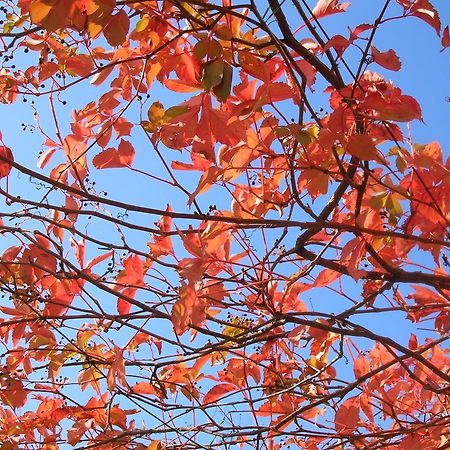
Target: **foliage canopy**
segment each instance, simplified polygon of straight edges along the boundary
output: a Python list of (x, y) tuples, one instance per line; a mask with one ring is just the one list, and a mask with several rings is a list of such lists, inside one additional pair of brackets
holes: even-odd
[(445, 345), (450, 330), (448, 261), (450, 205), (450, 166), (437, 142), (414, 144), (407, 124), (423, 120), (420, 104), (389, 79), (389, 73), (403, 69), (395, 49), (379, 49), (376, 37), (386, 24), (420, 21), (436, 31), (436, 48), (450, 46), (449, 30), (429, 0), (385, 0), (370, 22), (350, 26), (346, 35), (328, 33), (327, 23), (347, 24), (350, 3), (337, 0), (241, 1), (18, 0), (1, 2), (3, 67), (0, 72), (0, 100), (6, 113), (22, 100), (34, 115), (33, 125), (23, 124), (24, 131), (32, 129), (37, 147), (24, 149), (6, 127), (0, 136), (1, 220), (0, 303), (0, 433), (1, 449), (229, 449), (376, 449), (409, 450), (450, 448), (449, 387), (450, 367)]

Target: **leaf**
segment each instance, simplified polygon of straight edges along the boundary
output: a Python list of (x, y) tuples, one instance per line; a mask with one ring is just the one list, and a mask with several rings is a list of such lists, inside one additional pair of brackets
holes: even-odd
[(8, 405), (13, 408), (19, 408), (25, 406), (29, 391), (25, 389), (23, 384), (20, 379), (15, 379), (11, 378), (7, 375), (2, 377), (4, 378), (0, 381), (0, 399), (2, 403)]
[(360, 354), (355, 361), (354, 364), (353, 370), (354, 370), (355, 377), (358, 378), (365, 375), (371, 371), (369, 370), (371, 370), (369, 361), (364, 356)]
[(114, 255), (114, 251), (110, 251), (105, 253), (91, 259), (88, 263), (86, 267), (86, 269), (90, 270), (91, 269), (96, 265), (105, 260), (112, 257)]
[(400, 60), (396, 54), (394, 50), (391, 49), (385, 52), (380, 52), (372, 45), (371, 49), (374, 62), (389, 70), (397, 71), (401, 69), (401, 64)]
[[(157, 258), (164, 255), (170, 255), (173, 251), (171, 236), (165, 234), (171, 232), (172, 222), (172, 218), (168, 215), (164, 215), (156, 224), (160, 230), (162, 234), (154, 234), (153, 238), (153, 242), (150, 242), (146, 245), (148, 246), (153, 258)], [(166, 212), (172, 212), (172, 207), (168, 204), (166, 207)]]
[(117, 150), (113, 148), (109, 148), (103, 151), (95, 156), (92, 161), (94, 165), (97, 169), (112, 168), (130, 167), (134, 159), (135, 151), (131, 143), (122, 139)]
[(358, 397), (351, 397), (345, 401), (337, 410), (335, 416), (335, 427), (336, 431), (347, 434), (355, 430), (359, 422), (360, 401)]
[(131, 387), (131, 391), (136, 394), (154, 395), (158, 395), (158, 393), (153, 384), (154, 383), (146, 382), (138, 382)]
[(157, 128), (164, 124), (166, 118), (165, 114), (164, 107), (161, 102), (157, 101), (152, 104), (148, 110), (147, 115), (148, 115), (149, 123), (148, 128), (147, 126), (148, 131), (156, 131)]
[(438, 12), (428, 0), (398, 0), (396, 1), (406, 9), (404, 10), (409, 10), (410, 14), (424, 21), (434, 29), (439, 36), (440, 33), (441, 23)]
[(340, 5), (340, 0), (319, 0), (314, 8), (312, 12), (316, 19), (330, 15), (343, 12), (350, 6), (350, 2), (345, 2)]
[(441, 52), (443, 51), (450, 46), (450, 37), (449, 26), (446, 26), (444, 30), (443, 30), (441, 43), (442, 43), (443, 48), (442, 48)]
[(29, 7), (31, 21), (34, 23), (39, 24), (48, 31), (55, 31), (63, 27), (69, 16), (70, 6), (70, 2), (59, 0), (33, 0)]
[(340, 273), (334, 270), (330, 269), (323, 269), (315, 279), (314, 284), (314, 286), (318, 286), (319, 287), (323, 286), (327, 286), (339, 278), (341, 275)]
[(374, 144), (373, 140), (370, 136), (363, 134), (354, 134), (350, 136), (347, 144), (346, 149), (350, 154), (362, 160), (377, 160), (377, 149)]
[(146, 29), (150, 22), (149, 16), (148, 15), (144, 15), (137, 23), (135, 29), (136, 32), (138, 33), (142, 32)]
[(90, 83), (95, 86), (98, 86), (104, 82), (112, 72), (114, 69), (114, 65), (112, 65), (99, 69), (98, 70), (98, 71), (92, 78)]
[(203, 65), (203, 69), (201, 82), (206, 91), (210, 91), (214, 87), (218, 86), (221, 82), (223, 77), (224, 69), (225, 65), (223, 61), (218, 60), (208, 62)]
[(166, 447), (162, 442), (158, 440), (154, 440), (147, 446), (146, 450), (165, 450), (166, 448)]
[(233, 69), (228, 63), (224, 63), (223, 75), (220, 83), (213, 87), (213, 92), (221, 101), (225, 102), (228, 98), (231, 92)]
[(341, 35), (336, 35), (329, 39), (328, 41), (324, 47), (324, 51), (328, 51), (330, 48), (334, 48), (337, 54), (341, 57), (347, 49), (351, 43), (352, 41), (348, 39)]
[(117, 282), (119, 285), (135, 287), (133, 286), (141, 286), (145, 283), (143, 282), (144, 272), (144, 266), (143, 262), (139, 256), (134, 254), (122, 260), (122, 262), (124, 269), (118, 274), (117, 278)]
[(0, 145), (0, 179), (8, 176), (12, 169), (12, 168), (11, 164), (7, 161), (14, 161), (14, 158), (11, 149), (3, 145)]
[(45, 168), (56, 151), (58, 149), (54, 148), (50, 148), (42, 152), (38, 158), (37, 167), (41, 169)]
[(52, 8), (55, 1), (51, 2), (43, 0), (32, 1), (29, 7), (29, 10), (31, 22), (36, 24), (41, 22), (48, 15)]
[(128, 15), (122, 8), (118, 13), (112, 16), (111, 17), (103, 31), (106, 39), (109, 44), (114, 47), (117, 47), (123, 44), (126, 40), (129, 29), (130, 24), (130, 20)]
[(236, 386), (232, 384), (227, 383), (223, 383), (215, 386), (211, 388), (205, 396), (203, 400), (203, 404), (209, 404), (214, 402), (228, 393), (236, 390)]
[(77, 75), (81, 77), (86, 77), (90, 75), (94, 68), (93, 60), (90, 56), (86, 55), (78, 54), (80, 55), (75, 55), (68, 58), (66, 62), (66, 71), (71, 75)]

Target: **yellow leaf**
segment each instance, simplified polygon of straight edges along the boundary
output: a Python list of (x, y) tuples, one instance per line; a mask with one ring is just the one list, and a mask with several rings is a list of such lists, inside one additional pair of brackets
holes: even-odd
[(154, 128), (161, 126), (164, 122), (165, 113), (164, 108), (164, 107), (161, 102), (157, 101), (150, 106), (150, 107), (147, 114), (148, 116), (149, 121)]
[(143, 16), (137, 23), (135, 29), (136, 32), (139, 33), (145, 30), (147, 27), (150, 21), (148, 16)]

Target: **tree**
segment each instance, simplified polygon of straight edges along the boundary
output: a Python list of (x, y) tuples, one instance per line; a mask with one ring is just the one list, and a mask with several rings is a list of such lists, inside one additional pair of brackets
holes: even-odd
[(450, 279), (448, 275), (450, 168), (438, 143), (415, 144), (408, 123), (423, 120), (420, 104), (388, 78), (402, 66), (395, 49), (381, 48), (376, 39), (388, 24), (423, 23), (436, 31), (435, 46), (450, 46), (449, 27), (443, 29), (437, 9), (427, 0), (386, 0), (369, 22), (351, 26), (345, 35), (326, 31), (329, 25), (345, 27), (355, 18), (340, 0), (234, 1), (19, 0), (2, 2), (3, 21), (0, 96), (6, 121), (15, 110), (25, 132), (34, 131), (29, 148), (2, 125), (0, 160), (2, 206), (0, 277), (2, 295), (0, 320), (1, 358), (0, 449), (234, 449), (379, 449), (450, 449), (449, 361), (445, 346), (450, 330)]

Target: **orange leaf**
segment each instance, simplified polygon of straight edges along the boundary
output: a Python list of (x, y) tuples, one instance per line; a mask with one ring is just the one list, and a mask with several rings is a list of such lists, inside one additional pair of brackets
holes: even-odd
[(31, 22), (36, 24), (41, 22), (50, 12), (52, 8), (52, 2), (41, 0), (32, 1), (29, 7), (29, 10)]
[(159, 394), (151, 382), (139, 382), (137, 383), (131, 387), (131, 391), (136, 394), (157, 395)]
[(397, 71), (401, 69), (401, 64), (400, 60), (395, 51), (391, 49), (385, 52), (381, 52), (377, 50), (374, 46), (371, 47), (372, 53), (372, 57), (375, 62), (381, 66), (389, 70)]
[(168, 79), (164, 81), (164, 85), (169, 89), (175, 92), (186, 93), (194, 92), (203, 89), (200, 85), (192, 83), (179, 80), (169, 79)]
[(104, 29), (104, 35), (107, 41), (111, 46), (116, 47), (121, 45), (125, 42), (128, 32), (130, 24), (130, 20), (127, 14), (124, 10), (120, 10), (117, 14), (113, 15)]

